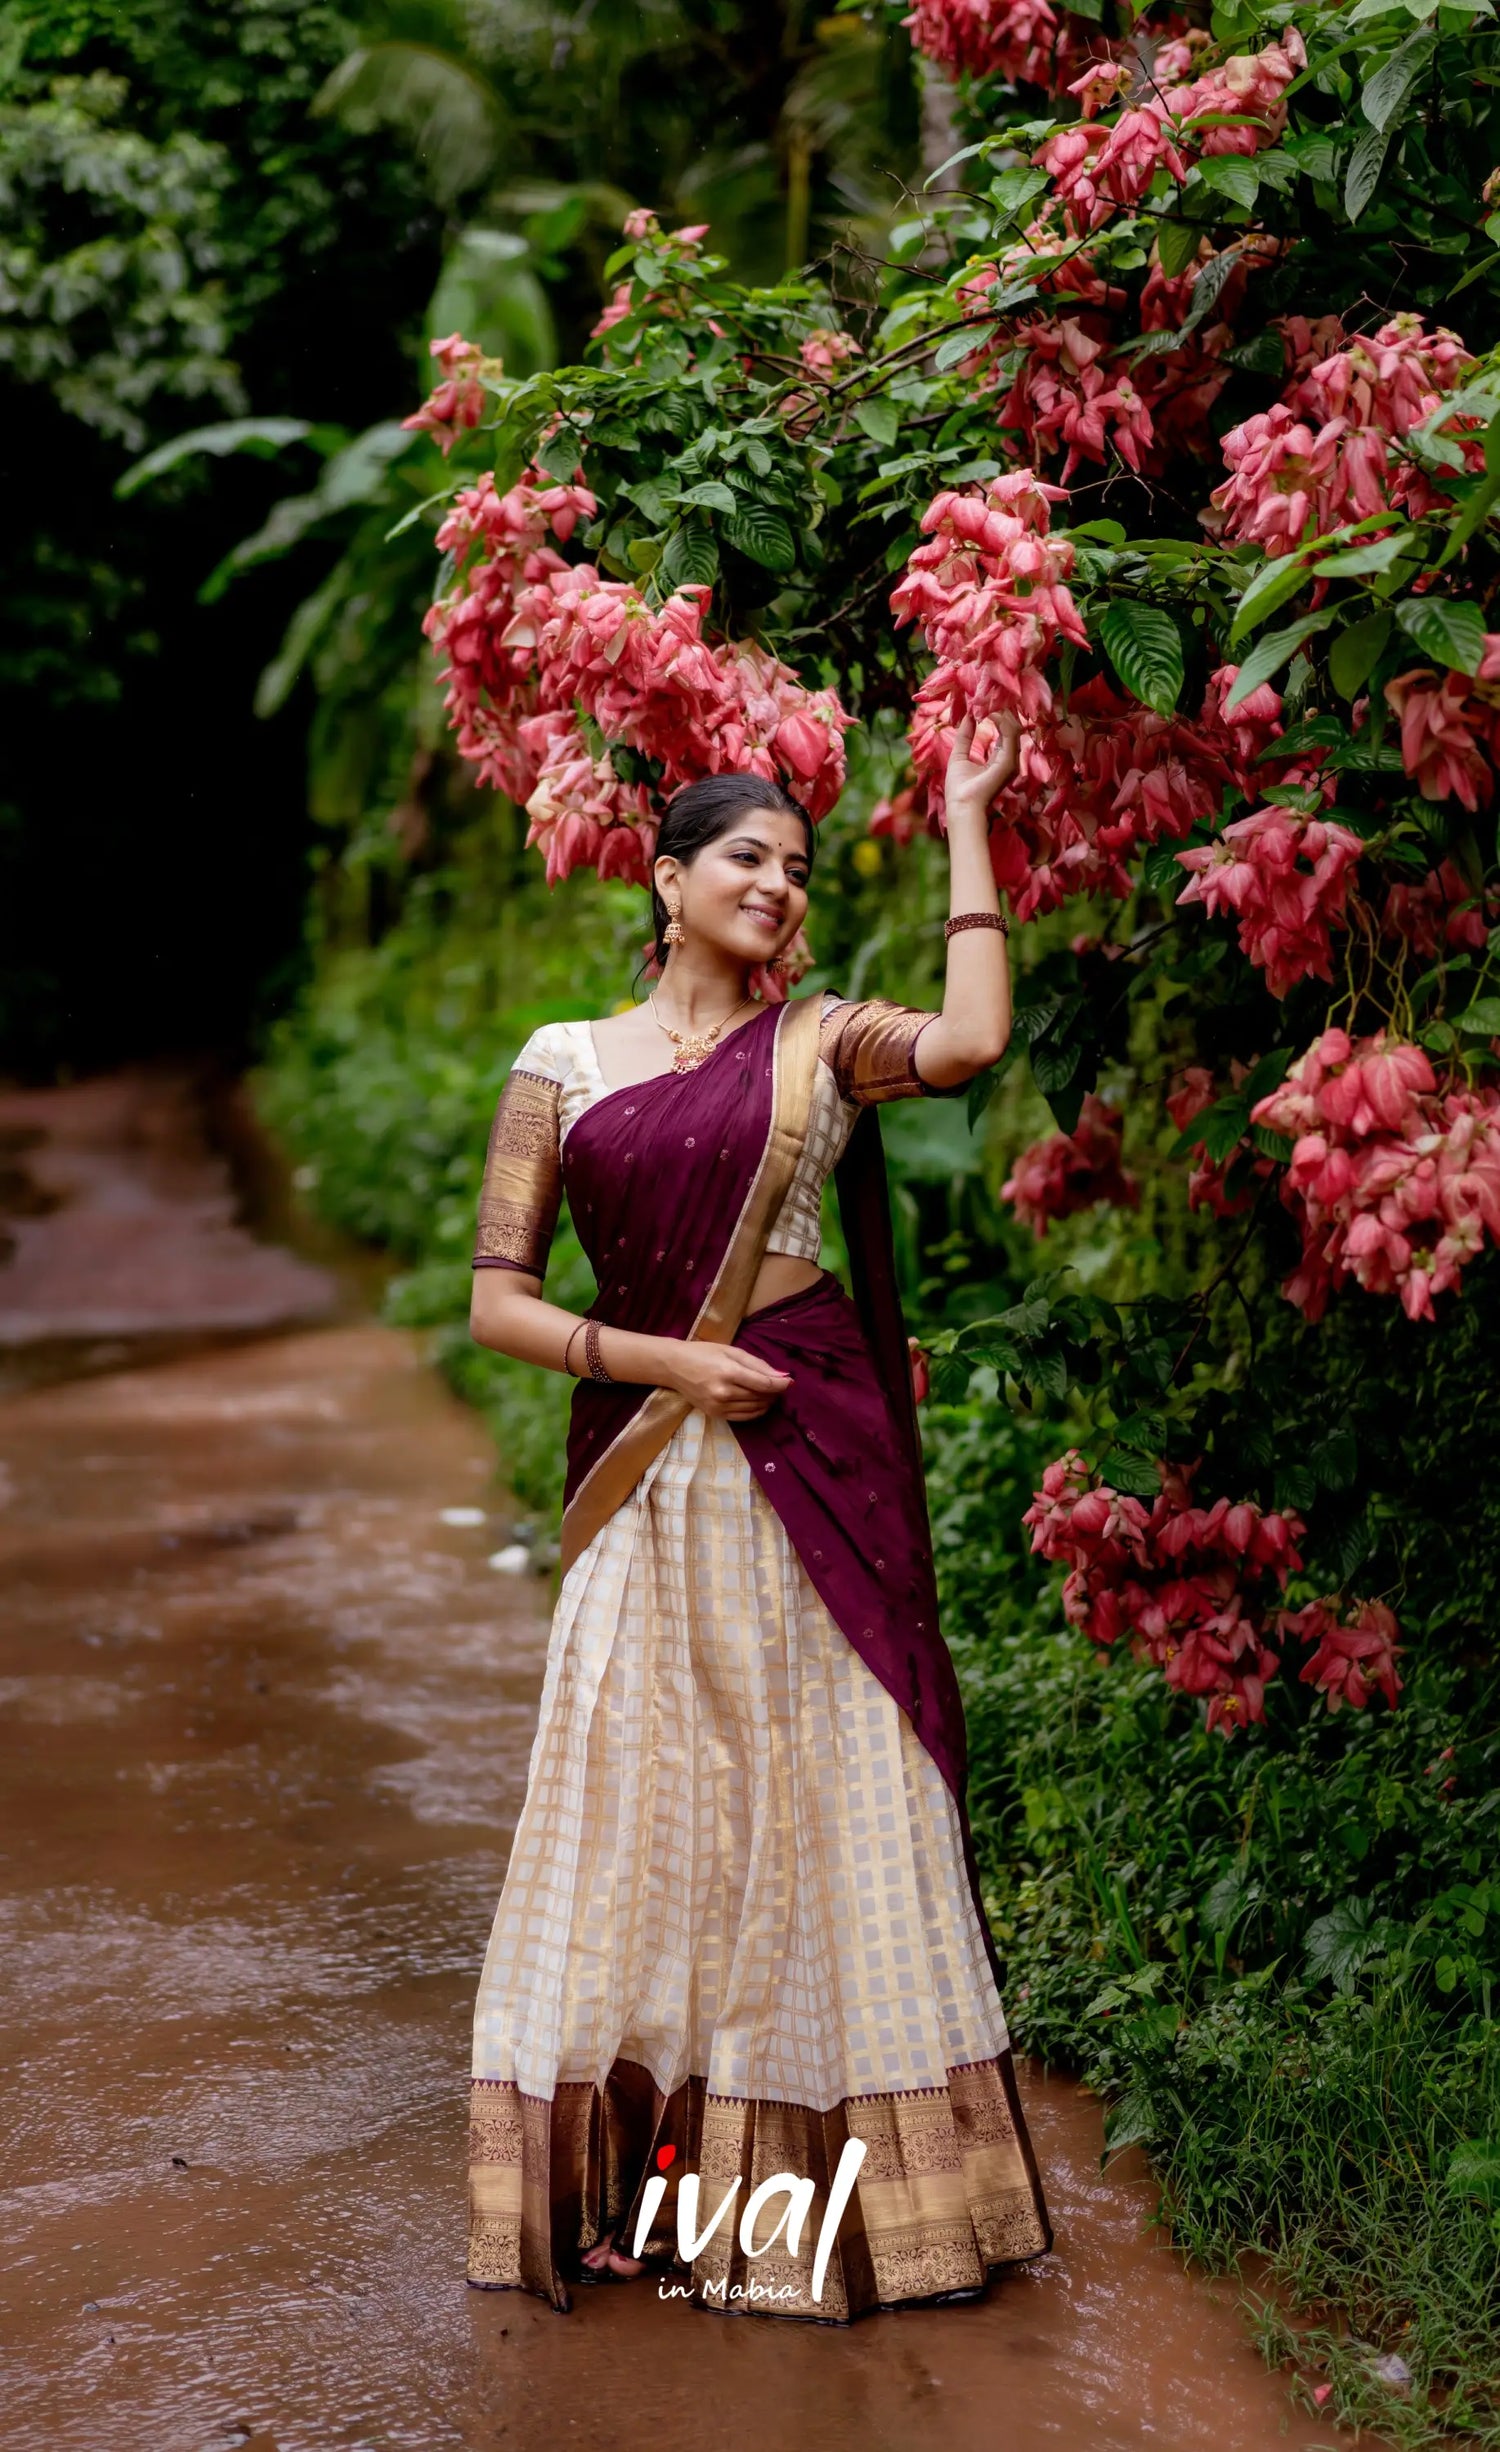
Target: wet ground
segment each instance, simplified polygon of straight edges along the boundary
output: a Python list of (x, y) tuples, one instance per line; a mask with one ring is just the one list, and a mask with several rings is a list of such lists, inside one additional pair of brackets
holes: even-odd
[[(1258, 2452), (1324, 2443), (1254, 2356), (1229, 2294), (1190, 2276), (1146, 2222), (1154, 2192), (1131, 2158), (1100, 2177), (1098, 2106), (1063, 2082), (1031, 2074), (1027, 2101), (1060, 2243), (1055, 2254), (974, 2304), (811, 2330), (660, 2302), (650, 2282), (583, 2293), (567, 2318), (520, 2294), (473, 2294), (462, 2283), (465, 2084), (471, 1998), (524, 1779), (546, 1637), (547, 1589), (488, 1568), (509, 1526), (483, 1430), (436, 1381), (413, 1338), (337, 1313), (327, 1279), (244, 1236), (185, 1094), (172, 1109), (183, 1173), (218, 1260), (237, 1249), (244, 1285), (262, 1290), (261, 1331), (321, 1308), (333, 1324), (258, 1335), (211, 1284), (202, 1333), (241, 1340), (143, 1362), (163, 1334), (189, 1343), (196, 1281), (165, 1257), (187, 1232), (154, 1157), (162, 1242), (136, 1236), (137, 1312), (123, 1267), (112, 1282), (115, 1369), (101, 1366), (87, 1270), (41, 1238), (68, 1217), (67, 1168), (95, 1204), (141, 1163), (118, 1138), (141, 1102), (90, 1086), (0, 1108), (0, 1129), (46, 1133), (21, 1156), (59, 1201), (23, 1217), (26, 1285), (47, 1289), (47, 1383), (0, 1400), (0, 1943), (7, 1980), (0, 1998), (0, 2436), (10, 2452), (330, 2452), (343, 2447), (525, 2452), (596, 2441), (616, 2452), (1070, 2452), (1071, 2447)], [(16, 1263), (0, 1269), (0, 1336), (19, 1314)], [(70, 1337), (90, 1377), (63, 1376)]]

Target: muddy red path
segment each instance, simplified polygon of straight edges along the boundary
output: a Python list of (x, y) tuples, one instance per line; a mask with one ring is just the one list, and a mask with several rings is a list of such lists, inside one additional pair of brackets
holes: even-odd
[[(10, 2452), (413, 2452), (608, 2444), (612, 2452), (1266, 2452), (1328, 2441), (1291, 2411), (1282, 2381), (1264, 2372), (1232, 2306), (1232, 2295), (1194, 2279), (1146, 2224), (1153, 2192), (1139, 2170), (1098, 2168), (1098, 2108), (1073, 2088), (1033, 2072), (1027, 2086), (1059, 2247), (978, 2305), (869, 2318), (852, 2329), (797, 2327), (661, 2302), (651, 2282), (580, 2293), (568, 2317), (520, 2294), (475, 2294), (462, 2281), (468, 2017), (507, 1844), (522, 1794), (547, 1635), (545, 1586), (492, 1571), (486, 1560), (509, 1524), (482, 1428), (450, 1398), (410, 1338), (358, 1319), (102, 1371), (86, 1340), (102, 1332), (69, 1255), (41, 1244), (48, 1220), (65, 1218), (67, 1165), (47, 1161), (69, 1133), (75, 1177), (95, 1202), (134, 1164), (97, 1088), (0, 1105), (0, 1131), (32, 1119), (44, 1132), (24, 1154), (59, 1204), (26, 1220), (29, 1283), (46, 1289), (50, 1384), (0, 1401), (0, 2435)], [(235, 1238), (273, 1319), (279, 1255), (250, 1242), (206, 1190), (217, 1163), (200, 1145), (187, 1172), (218, 1263)], [(166, 1300), (150, 1235), (137, 1229), (140, 1316), (191, 1335), (191, 1271)], [(133, 1362), (128, 1274), (116, 1271), (107, 1330)], [(329, 1302), (306, 1271), (278, 1279), (293, 1311)], [(87, 1377), (60, 1378), (56, 1355), (78, 1317)], [(216, 1277), (205, 1332), (245, 1332)], [(188, 1229), (165, 1195), (161, 1246)], [(445, 1525), (444, 1510), (483, 1508), (482, 1525)], [(192, 1101), (180, 1099), (172, 1130), (191, 1137)]]

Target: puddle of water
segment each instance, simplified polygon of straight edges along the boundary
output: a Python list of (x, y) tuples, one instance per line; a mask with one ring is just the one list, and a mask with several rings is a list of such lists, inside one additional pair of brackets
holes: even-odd
[(567, 2319), (518, 2294), (475, 2295), (462, 2284), (464, 2096), (472, 1996), (527, 1764), (546, 1635), (546, 1589), (485, 1566), (505, 1518), (481, 1427), (440, 1389), (410, 1338), (363, 1325), (289, 1337), (25, 1395), (2, 1404), (1, 1629), (0, 1945), (4, 1950), (0, 2296), (7, 2345), (0, 2412), (8, 2452), (328, 2451), (335, 2446), (474, 2452), (606, 2439), (617, 2452), (817, 2445), (820, 2452), (940, 2452), (1306, 2447), (1317, 2441), (1251, 2351), (1229, 2296), (1192, 2279), (1144, 2224), (1154, 2194), (1143, 2174), (1098, 2174), (1098, 2108), (1065, 2083), (1031, 2074), (1027, 2102), (1059, 2237), (1058, 2252), (972, 2306), (872, 2318), (847, 2332), (727, 2318), (659, 2300), (651, 2283), (584, 2293)]

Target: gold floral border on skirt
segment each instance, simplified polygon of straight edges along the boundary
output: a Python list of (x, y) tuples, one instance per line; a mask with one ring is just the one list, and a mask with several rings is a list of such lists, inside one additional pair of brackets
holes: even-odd
[[(1051, 2235), (1018, 2099), (1011, 2054), (947, 2071), (947, 2086), (918, 2093), (855, 2096), (825, 2113), (786, 2103), (711, 2096), (697, 2077), (664, 2098), (644, 2067), (619, 2060), (603, 2087), (561, 2083), (552, 2102), (524, 2095), (510, 2082), (474, 2080), (471, 2094), (469, 2281), (478, 2287), (531, 2289), (566, 2311), (582, 2253), (610, 2234), (629, 2249), (642, 2187), (662, 2146), (673, 2146), (667, 2191), (645, 2249), (684, 2299), (733, 2311), (844, 2323), (872, 2309), (982, 2291), (991, 2268), (1029, 2260), (1050, 2249)], [(782, 2236), (752, 2257), (740, 2245), (738, 2223), (753, 2188), (786, 2170), (814, 2182), (814, 2203), (795, 2257), (785, 2247), (783, 2195), (764, 2213), (765, 2236), (782, 2224)], [(820, 2300), (812, 2295), (812, 2268), (824, 2206), (845, 2143), (852, 2136), (868, 2149), (829, 2260)], [(733, 2210), (690, 2266), (677, 2253), (676, 2182), (691, 2172), (700, 2176), (699, 2228), (708, 2222), (737, 2177), (743, 2182)]]

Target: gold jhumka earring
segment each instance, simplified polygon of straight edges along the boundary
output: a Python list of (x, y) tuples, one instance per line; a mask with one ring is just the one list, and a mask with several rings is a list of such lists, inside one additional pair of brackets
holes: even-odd
[(664, 942), (670, 946), (679, 946), (686, 942), (686, 933), (681, 923), (680, 905), (670, 909), (668, 924), (664, 933)]

